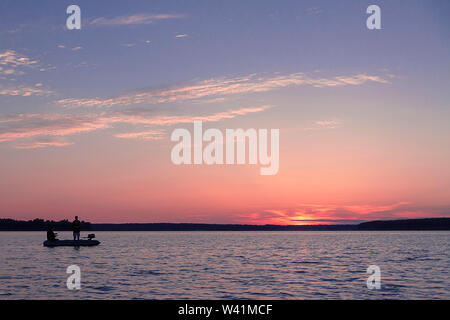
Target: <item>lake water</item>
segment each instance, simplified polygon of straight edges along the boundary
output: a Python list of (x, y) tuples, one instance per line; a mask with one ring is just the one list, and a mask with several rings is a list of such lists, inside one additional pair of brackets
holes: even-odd
[[(67, 247), (46, 248), (42, 246), (45, 232), (0, 232), (0, 299), (450, 299), (450, 232), (96, 232), (97, 239), (102, 242), (98, 247)], [(81, 268), (81, 290), (68, 290), (66, 286), (66, 267), (74, 264)], [(378, 265), (381, 271), (381, 290), (369, 290), (365, 284), (369, 275), (366, 271), (369, 265)], [(58, 236), (63, 239), (70, 239), (71, 233), (62, 231)]]

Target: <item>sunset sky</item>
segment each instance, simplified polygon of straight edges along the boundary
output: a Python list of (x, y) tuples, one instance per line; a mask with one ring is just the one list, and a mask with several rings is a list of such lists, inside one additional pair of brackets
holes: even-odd
[[(450, 2), (445, 0), (423, 1), (311, 1), (147, 1), (65, 1), (1, 0), (0, 8), (0, 218), (69, 220), (75, 215), (90, 222), (183, 222), (206, 223), (303, 224), (355, 223), (366, 220), (426, 217), (450, 217)], [(260, 176), (259, 165), (173, 165), (170, 155), (175, 142), (170, 141), (170, 133), (177, 128), (193, 129), (193, 120), (202, 120), (204, 128), (280, 129), (280, 164), (278, 175)], [(73, 3), (81, 7), (82, 30), (68, 30), (66, 8)], [(373, 3), (381, 7), (381, 30), (368, 30), (366, 8)]]

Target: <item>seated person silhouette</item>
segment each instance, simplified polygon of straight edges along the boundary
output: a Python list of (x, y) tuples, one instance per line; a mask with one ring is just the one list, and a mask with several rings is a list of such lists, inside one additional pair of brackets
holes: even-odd
[(54, 232), (52, 227), (49, 227), (47, 231), (47, 240), (50, 241), (57, 241), (58, 239), (56, 237), (57, 234)]

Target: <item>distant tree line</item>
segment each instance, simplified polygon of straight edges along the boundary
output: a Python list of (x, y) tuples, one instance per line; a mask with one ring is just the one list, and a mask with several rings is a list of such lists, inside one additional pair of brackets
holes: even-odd
[[(37, 219), (25, 221), (16, 220), (12, 219), (0, 219), (0, 231), (43, 231), (47, 230), (50, 226), (56, 231), (68, 231), (72, 230), (72, 222), (68, 221), (67, 219), (59, 221), (47, 220), (41, 219)], [(92, 227), (90, 222), (81, 221), (81, 230), (91, 230)]]
[(450, 230), (450, 218), (423, 218), (421, 219), (410, 219), (375, 221), (365, 222), (358, 225), (358, 230), (371, 231), (383, 231), (387, 230), (394, 231), (439, 231)]
[[(411, 219), (393, 220), (373, 221), (350, 225), (342, 225), (338, 224), (330, 225), (256, 225), (222, 224), (204, 224), (182, 223), (133, 223), (111, 224), (92, 224), (88, 222), (81, 221), (81, 230), (84, 231), (367, 231), (422, 230), (438, 231), (439, 230), (450, 230), (450, 218), (426, 218), (424, 219)], [(71, 231), (71, 222), (67, 220), (55, 221), (49, 220), (37, 219), (26, 221), (20, 221), (12, 219), (0, 219), (0, 231), (44, 231), (50, 226), (56, 231)]]

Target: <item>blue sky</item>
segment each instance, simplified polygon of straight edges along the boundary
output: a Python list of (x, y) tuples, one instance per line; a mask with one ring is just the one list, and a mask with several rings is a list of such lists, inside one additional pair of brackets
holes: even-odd
[[(382, 30), (374, 32), (365, 29), (366, 9), (371, 1), (282, 1), (229, 1), (225, 4), (208, 1), (131, 1), (132, 5), (122, 1), (78, 1), (82, 10), (83, 26), (81, 31), (68, 31), (64, 28), (66, 16), (65, 9), (72, 1), (3, 1), (1, 13), (1, 42), (3, 46), (30, 55), (43, 62), (58, 68), (57, 72), (38, 75), (64, 90), (80, 94), (130, 90), (147, 86), (188, 81), (195, 78), (204, 79), (226, 75), (243, 75), (258, 72), (282, 72), (323, 70), (330, 74), (343, 72), (378, 72), (382, 69), (401, 70), (403, 75), (411, 77), (418, 74), (429, 79), (448, 77), (448, 69), (442, 66), (448, 56), (449, 42), (448, 1), (379, 1), (382, 11)], [(151, 24), (99, 26), (89, 25), (90, 21), (100, 17), (110, 18), (135, 15), (140, 13), (157, 14), (163, 13), (180, 15), (184, 17), (157, 21)], [(58, 44), (70, 48), (83, 47), (77, 52), (58, 49)], [(122, 75), (130, 74), (125, 85), (118, 75)], [(174, 38), (180, 34), (187, 34), (186, 38)], [(86, 62), (86, 67), (75, 67)], [(6, 31), (21, 30), (14, 34)]]

